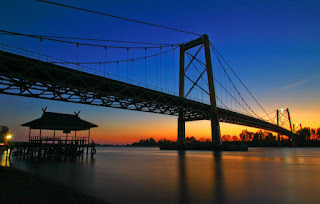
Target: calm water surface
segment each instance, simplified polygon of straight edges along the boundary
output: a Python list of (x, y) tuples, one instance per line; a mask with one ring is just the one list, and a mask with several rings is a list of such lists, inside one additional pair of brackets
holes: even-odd
[(250, 148), (248, 152), (224, 152), (219, 154), (210, 152), (194, 151), (179, 152), (175, 151), (161, 151), (157, 148), (123, 148), (107, 147), (105, 148), (97, 148), (97, 153), (94, 160), (85, 159), (74, 162), (55, 162), (51, 161), (34, 162), (20, 160), (13, 158), (13, 165), (38, 177), (67, 186), (77, 191), (83, 192), (113, 203), (291, 203), (320, 203), (320, 148)]

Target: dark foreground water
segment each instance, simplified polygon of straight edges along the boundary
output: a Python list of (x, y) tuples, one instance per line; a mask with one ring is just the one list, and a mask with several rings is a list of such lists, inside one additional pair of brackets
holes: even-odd
[(250, 148), (248, 152), (225, 152), (218, 154), (212, 152), (192, 151), (181, 152), (173, 151), (161, 151), (156, 148), (118, 148), (109, 147), (105, 148), (97, 148), (97, 153), (94, 161), (85, 159), (74, 162), (33, 162), (13, 159), (14, 166), (18, 168), (31, 173), (35, 176), (70, 187), (77, 191), (83, 192), (113, 203), (291, 203), (320, 203), (320, 148)]

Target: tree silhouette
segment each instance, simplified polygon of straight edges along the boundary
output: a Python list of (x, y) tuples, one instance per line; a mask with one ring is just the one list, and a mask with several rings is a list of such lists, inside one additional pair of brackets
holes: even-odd
[(248, 130), (244, 130), (240, 133), (240, 137), (242, 141), (251, 141), (253, 137), (254, 133), (247, 131)]
[(316, 132), (317, 139), (320, 139), (320, 128), (318, 128), (317, 127)]
[(6, 126), (0, 126), (0, 143), (4, 143), (5, 142), (5, 138), (9, 133), (9, 128)]

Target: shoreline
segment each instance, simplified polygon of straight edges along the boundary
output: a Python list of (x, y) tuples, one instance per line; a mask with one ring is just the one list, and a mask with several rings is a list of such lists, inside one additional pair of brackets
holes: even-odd
[(49, 182), (35, 177), (28, 173), (22, 171), (13, 167), (6, 167), (0, 166), (0, 203), (95, 203), (99, 204), (106, 203), (105, 201), (97, 199), (92, 196), (77, 192), (67, 187), (60, 185), (53, 184)]

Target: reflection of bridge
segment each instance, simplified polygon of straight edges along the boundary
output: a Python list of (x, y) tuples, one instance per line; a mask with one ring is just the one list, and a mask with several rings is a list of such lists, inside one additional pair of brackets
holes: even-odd
[[(110, 75), (104, 73), (103, 76), (97, 71), (82, 70), (75, 66), (78, 70), (51, 59), (44, 60), (44, 59), (39, 60), (35, 57), (29, 54), (10, 50), (0, 51), (0, 93), (14, 95), (54, 100), (84, 104), (125, 109), (170, 115), (179, 116), (178, 125), (178, 140), (180, 144), (184, 144), (185, 132), (185, 122), (197, 120), (212, 120), (212, 140), (217, 144), (221, 144), (219, 121), (229, 123), (264, 129), (292, 137), (294, 134), (288, 130), (277, 125), (256, 117), (224, 108), (218, 108), (216, 104), (216, 99), (215, 90), (213, 84), (213, 77), (209, 42), (206, 35), (193, 41), (180, 45), (180, 96), (162, 91), (154, 90), (149, 87), (143, 87), (139, 84), (134, 84), (129, 81), (125, 82), (120, 79), (110, 77)], [(184, 80), (188, 69), (194, 60), (198, 60), (196, 57), (199, 52), (189, 58), (190, 60), (188, 67), (184, 65), (185, 61), (184, 57), (185, 53), (190, 54), (187, 50), (200, 46), (199, 50), (204, 47), (205, 56), (204, 71), (199, 74), (199, 79), (192, 81), (193, 85), (188, 93), (196, 86), (198, 86), (198, 81), (202, 77), (204, 72), (207, 74), (209, 91), (201, 89), (210, 96), (211, 105), (186, 98), (184, 93)]]

